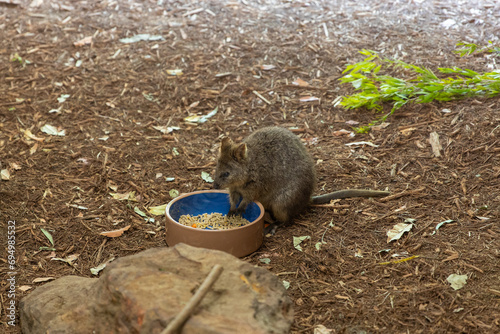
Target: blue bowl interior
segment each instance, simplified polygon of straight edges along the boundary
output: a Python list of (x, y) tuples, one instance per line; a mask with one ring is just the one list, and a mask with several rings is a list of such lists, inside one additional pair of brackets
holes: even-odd
[[(230, 208), (229, 198), (229, 194), (225, 193), (209, 192), (205, 193), (201, 193), (193, 194), (177, 200), (170, 205), (169, 211), (170, 217), (176, 221), (178, 221), (181, 215), (189, 214), (194, 216), (206, 213), (218, 213), (227, 214)], [(248, 205), (243, 217), (244, 218), (251, 222), (255, 220), (260, 216), (261, 212), (259, 206), (253, 202)]]

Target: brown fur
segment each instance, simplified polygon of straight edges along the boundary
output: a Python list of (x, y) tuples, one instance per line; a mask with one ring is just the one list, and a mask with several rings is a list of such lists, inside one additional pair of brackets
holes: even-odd
[[(255, 201), (261, 202), (266, 210), (271, 212), (278, 222), (289, 222), (296, 215), (305, 210), (310, 203), (326, 203), (335, 198), (386, 196), (389, 192), (353, 189), (343, 190), (325, 195), (312, 197), (315, 186), (316, 177), (314, 167), (314, 161), (298, 137), (288, 130), (278, 127), (267, 127), (254, 132), (240, 143), (236, 144), (230, 139), (226, 137), (222, 141), (215, 175), (214, 188), (228, 188), (230, 193), (230, 215), (243, 213), (250, 202)], [(241, 204), (237, 205), (241, 199)]]

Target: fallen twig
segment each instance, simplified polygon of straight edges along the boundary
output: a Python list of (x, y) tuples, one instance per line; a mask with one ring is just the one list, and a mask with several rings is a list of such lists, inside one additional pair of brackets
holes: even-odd
[(420, 187), (422, 188), (414, 189), (416, 190), (404, 191), (399, 193), (384, 197), (378, 200), (378, 201), (383, 202), (385, 202), (402, 197), (408, 195), (416, 194), (425, 190), (425, 187)]
[(190, 317), (194, 310), (199, 304), (219, 277), (223, 270), (223, 267), (218, 264), (214, 266), (209, 274), (196, 292), (181, 311), (168, 325), (160, 334), (173, 334), (178, 333), (188, 318)]
[(259, 93), (257, 91), (253, 90), (252, 93), (254, 94), (266, 103), (270, 105), (271, 105), (271, 102), (269, 101), (265, 98)]
[(312, 204), (309, 206), (319, 208), (323, 208), (340, 209), (347, 208), (351, 207), (351, 205), (345, 204), (342, 205), (338, 204)]

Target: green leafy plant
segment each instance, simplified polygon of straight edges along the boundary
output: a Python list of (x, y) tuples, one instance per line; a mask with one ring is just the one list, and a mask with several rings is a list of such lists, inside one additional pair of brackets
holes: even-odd
[(492, 42), (490, 41), (489, 41), (487, 46), (481, 47), (476, 44), (472, 43), (470, 43), (460, 42), (456, 44), (459, 48), (453, 52), (457, 54), (461, 57), (472, 55), (474, 53), (483, 53), (485, 52), (490, 53), (494, 53), (497, 55), (495, 56), (500, 56), (500, 47), (494, 46)]
[[(343, 97), (336, 103), (348, 109), (364, 107), (371, 110), (382, 111), (384, 102), (392, 103), (392, 108), (390, 112), (366, 126), (355, 128), (356, 132), (365, 133), (374, 125), (383, 122), (398, 109), (408, 103), (428, 103), (434, 101), (446, 101), (473, 96), (492, 97), (500, 93), (500, 72), (479, 73), (468, 69), (462, 69), (457, 67), (449, 68), (438, 68), (439, 74), (444, 74), (449, 76), (441, 79), (430, 69), (421, 67), (398, 60), (391, 60), (387, 58), (381, 58), (376, 52), (363, 49), (360, 53), (367, 56), (363, 61), (347, 66), (340, 80), (342, 84), (349, 82), (358, 93)], [(405, 74), (408, 79), (398, 78), (393, 76), (380, 74), (382, 69)], [(478, 48), (468, 47), (473, 52)]]
[(24, 59), (17, 53), (16, 53), (10, 58), (10, 62), (18, 63), (23, 66), (22, 67), (23, 69), (28, 65), (32, 63), (29, 60), (25, 59)]
[(19, 53), (15, 53), (11, 58), (10, 61), (13, 62), (20, 62), (18, 63), (23, 64), (23, 59), (22, 57), (17, 54)]

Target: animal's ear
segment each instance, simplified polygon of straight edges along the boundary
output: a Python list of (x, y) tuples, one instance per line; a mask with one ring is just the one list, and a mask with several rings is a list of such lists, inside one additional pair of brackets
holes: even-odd
[(241, 143), (234, 148), (233, 155), (236, 161), (241, 162), (247, 158), (247, 146), (245, 143)]
[(225, 154), (229, 154), (232, 146), (233, 146), (233, 141), (228, 137), (224, 137), (221, 142), (220, 149), (219, 153), (220, 153), (221, 156)]

